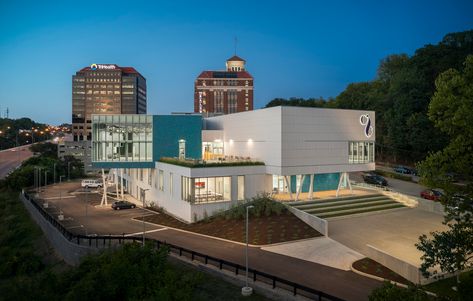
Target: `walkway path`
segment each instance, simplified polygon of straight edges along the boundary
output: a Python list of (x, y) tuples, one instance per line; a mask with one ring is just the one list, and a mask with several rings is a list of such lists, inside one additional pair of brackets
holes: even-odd
[[(327, 293), (347, 300), (362, 301), (367, 300), (370, 293), (374, 288), (381, 286), (381, 282), (364, 277), (349, 271), (345, 271), (320, 264), (307, 260), (268, 251), (258, 247), (249, 247), (249, 261), (250, 267)], [(120, 234), (143, 233), (142, 223), (131, 218), (151, 214), (139, 208), (127, 210), (114, 211), (109, 207), (95, 207), (100, 201), (100, 195), (93, 193), (87, 195), (79, 194), (74, 198), (60, 199), (56, 198), (59, 194), (65, 196), (79, 187), (79, 182), (70, 182), (54, 186), (50, 186), (42, 193), (41, 197), (49, 198), (49, 203), (62, 211), (72, 227), (71, 231), (77, 230), (77, 233), (84, 234), (84, 229), (87, 229), (88, 233), (105, 234)], [(244, 265), (245, 246), (238, 244), (174, 230), (154, 225), (145, 224), (146, 236), (157, 239), (212, 256)], [(317, 249), (312, 249), (314, 255)]]

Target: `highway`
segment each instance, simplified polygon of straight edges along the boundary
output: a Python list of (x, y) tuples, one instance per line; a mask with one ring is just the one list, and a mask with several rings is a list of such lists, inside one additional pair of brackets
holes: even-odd
[(8, 175), (8, 173), (15, 169), (18, 166), (25, 160), (33, 156), (33, 153), (29, 149), (30, 145), (26, 145), (1, 151), (0, 152), (0, 179), (2, 179)]

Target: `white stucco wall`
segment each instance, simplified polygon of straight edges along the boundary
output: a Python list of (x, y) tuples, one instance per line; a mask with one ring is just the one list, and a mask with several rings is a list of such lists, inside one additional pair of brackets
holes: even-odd
[[(130, 169), (130, 175), (124, 175), (124, 179), (128, 180), (128, 192), (134, 197), (139, 199), (139, 189), (149, 189), (146, 193), (146, 201), (147, 205), (153, 204), (157, 206), (162, 207), (171, 214), (187, 222), (194, 222), (196, 217), (199, 220), (205, 217), (205, 215), (210, 216), (216, 212), (229, 209), (233, 203), (237, 203), (238, 195), (238, 176), (245, 176), (244, 186), (245, 198), (248, 199), (264, 192), (271, 192), (271, 176), (265, 174), (266, 171), (265, 166), (245, 166), (225, 167), (203, 168), (189, 168), (160, 162), (156, 162), (156, 169), (143, 169), (143, 182), (139, 178), (139, 169)], [(199, 204), (192, 204), (181, 199), (181, 176), (194, 178), (201, 177), (208, 177), (231, 176), (231, 201), (227, 201)], [(164, 180), (164, 187), (163, 191), (159, 190), (158, 179), (159, 170), (163, 170)], [(148, 172), (152, 172), (151, 185), (148, 184)], [(170, 188), (170, 179), (172, 173), (172, 194)]]
[(267, 174), (291, 175), (317, 173), (348, 172), (374, 170), (375, 163), (363, 164), (348, 164), (348, 141), (375, 141), (375, 132), (371, 137), (367, 138), (364, 133), (364, 126), (360, 124), (360, 115), (369, 114), (373, 130), (375, 126), (375, 111), (370, 111), (293, 107), (276, 107), (207, 118), (205, 120), (205, 128), (211, 130), (222, 130), (224, 139), (224, 151), (227, 156), (232, 156), (248, 157), (265, 162)]

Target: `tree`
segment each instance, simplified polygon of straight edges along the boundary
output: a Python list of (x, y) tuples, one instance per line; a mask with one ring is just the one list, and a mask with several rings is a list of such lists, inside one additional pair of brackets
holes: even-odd
[(369, 297), (369, 301), (426, 301), (430, 300), (427, 294), (423, 291), (414, 286), (410, 286), (407, 290), (389, 282), (384, 282), (383, 286), (373, 290)]
[[(419, 164), (419, 168), (423, 183), (431, 187), (439, 187), (445, 190), (446, 194), (442, 199), (446, 213), (444, 220), (449, 229), (442, 232), (431, 232), (432, 238), (422, 235), (416, 247), (423, 252), (421, 270), (426, 277), (438, 272), (431, 270), (437, 267), (443, 272), (456, 273), (458, 282), (460, 272), (473, 266), (473, 126), (473, 55), (469, 55), (465, 61), (463, 71), (451, 69), (441, 74), (436, 81), (436, 91), (429, 106), (429, 117), (440, 130), (449, 136), (451, 142), (442, 150), (430, 154), (425, 161)], [(460, 175), (463, 180), (462, 185), (455, 184), (448, 173)]]
[(443, 72), (452, 68), (460, 69), (467, 55), (473, 52), (473, 30), (463, 32), (447, 34), (438, 45), (427, 45), (416, 50), (415, 55), (399, 54), (390, 55), (381, 61), (375, 78), (371, 81), (349, 84), (344, 91), (334, 99), (311, 98), (307, 99), (297, 98), (284, 99), (276, 98), (269, 102), (266, 107), (282, 105), (350, 109), (371, 110), (376, 111), (376, 142), (378, 159), (394, 162), (400, 161), (409, 164), (425, 159), (430, 152), (435, 152), (443, 148), (449, 141), (446, 134), (434, 126), (433, 122), (427, 115), (430, 101), (435, 91), (435, 79)]

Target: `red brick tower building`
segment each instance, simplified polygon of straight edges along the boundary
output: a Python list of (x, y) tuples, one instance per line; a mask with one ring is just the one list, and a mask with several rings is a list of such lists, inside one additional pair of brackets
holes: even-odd
[(245, 69), (245, 60), (235, 55), (226, 61), (226, 71), (203, 71), (197, 78), (195, 82), (194, 97), (194, 112), (199, 113), (216, 113), (227, 114), (253, 110), (253, 78)]

